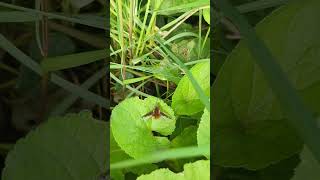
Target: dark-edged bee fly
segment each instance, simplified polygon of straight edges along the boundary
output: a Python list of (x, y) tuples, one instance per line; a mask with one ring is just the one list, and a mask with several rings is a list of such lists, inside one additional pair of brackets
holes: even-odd
[(156, 119), (158, 119), (162, 116), (164, 116), (168, 118), (169, 118), (169, 116), (162, 112), (161, 111), (159, 105), (157, 104), (154, 109), (143, 116), (144, 117), (152, 116), (153, 117)]

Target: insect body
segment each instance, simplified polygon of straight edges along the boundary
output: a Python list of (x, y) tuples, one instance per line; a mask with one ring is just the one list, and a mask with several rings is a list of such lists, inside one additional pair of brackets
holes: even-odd
[(161, 112), (159, 105), (155, 105), (157, 106), (150, 112), (144, 115), (143, 117), (146, 117), (151, 116), (155, 118), (155, 119), (159, 119), (161, 116), (165, 116), (165, 117), (169, 118), (168, 115), (164, 114), (166, 113)]

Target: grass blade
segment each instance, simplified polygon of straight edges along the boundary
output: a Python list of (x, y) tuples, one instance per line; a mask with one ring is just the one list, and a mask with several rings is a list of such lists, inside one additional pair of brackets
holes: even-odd
[[(71, 94), (60, 103), (50, 112), (50, 116), (57, 116), (62, 114), (66, 112), (67, 109), (76, 101), (79, 96), (72, 94)], [(103, 68), (97, 72), (85, 81), (81, 86), (82, 88), (87, 89), (88, 89), (96, 83), (97, 81), (106, 76), (106, 68)]]
[(32, 22), (40, 20), (40, 17), (37, 15), (33, 13), (28, 12), (14, 11), (8, 11), (4, 12), (0, 12), (0, 23), (13, 23), (28, 22)]
[(6, 7), (9, 8), (26, 12), (31, 13), (35, 15), (41, 15), (46, 16), (49, 18), (58, 19), (75, 23), (77, 23), (93, 27), (101, 29), (105, 29), (105, 30), (109, 29), (108, 27), (107, 20), (103, 21), (87, 21), (85, 18), (84, 20), (82, 19), (60, 15), (53, 13), (42, 12), (42, 11), (32, 9), (18, 6), (2, 2), (0, 2), (0, 6)]
[(121, 80), (117, 78), (114, 74), (110, 73), (110, 77), (118, 83), (128, 89), (135, 93), (144, 97), (146, 97), (151, 96), (147, 94), (139, 91), (137, 89), (130, 87), (132, 86), (126, 85), (121, 81)]
[(147, 79), (153, 76), (145, 76), (143, 77), (133, 78), (129, 79), (125, 79), (123, 82), (123, 84), (127, 85), (130, 84), (142, 81)]
[(277, 6), (287, 3), (290, 0), (257, 0), (257, 1), (246, 3), (238, 6), (237, 8), (240, 12), (241, 13), (246, 13), (254, 11), (260, 10)]
[(200, 147), (196, 146), (192, 147), (187, 147), (171, 149), (162, 151), (158, 151), (155, 153), (150, 155), (146, 155), (143, 159), (132, 160), (128, 160), (111, 164), (110, 167), (112, 170), (132, 167), (144, 164), (152, 163), (161, 161), (169, 159), (180, 159), (184, 158), (197, 157), (210, 154), (210, 149), (209, 144), (208, 146), (204, 146)]
[[(63, 88), (71, 93), (73, 93), (90, 102), (96, 103), (97, 104), (103, 107), (108, 108), (108, 101), (104, 98), (93, 93), (66, 80), (60, 77), (55, 74), (51, 74), (50, 81)], [(4, 49), (6, 51), (18, 61), (33, 71), (41, 76), (42, 74), (41, 68), (40, 65), (33, 60), (18, 49), (9, 41), (1, 34), (0, 35), (0, 47)]]
[(41, 62), (41, 66), (43, 70), (43, 71), (47, 72), (54, 71), (71, 68), (91, 63), (99, 60), (107, 58), (107, 54), (106, 50), (96, 50), (94, 51), (84, 52), (80, 53), (62, 56), (52, 57), (46, 58)]
[(160, 14), (167, 13), (169, 12), (187, 9), (191, 9), (198, 8), (206, 6), (209, 6), (210, 4), (211, 3), (207, 0), (197, 0), (199, 1), (192, 2), (185, 4), (180, 5), (165, 9), (157, 10), (155, 11), (158, 12)]

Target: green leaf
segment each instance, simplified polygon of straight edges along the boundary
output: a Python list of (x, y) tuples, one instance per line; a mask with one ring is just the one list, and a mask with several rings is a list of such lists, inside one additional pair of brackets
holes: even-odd
[(137, 178), (137, 180), (151, 180), (158, 179), (175, 180), (184, 180), (183, 173), (175, 173), (166, 168), (167, 169), (160, 169), (156, 170), (151, 173), (147, 175), (143, 175)]
[[(197, 141), (199, 146), (206, 145), (210, 145), (210, 112), (205, 109), (203, 114), (201, 118), (201, 119), (197, 133)], [(206, 157), (209, 158), (209, 157), (210, 156)]]
[(150, 78), (151, 77), (153, 76), (142, 76), (144, 77), (135, 78), (125, 79), (123, 82), (123, 84), (127, 85), (130, 84), (139, 82)]
[(295, 174), (292, 180), (309, 180), (320, 179), (320, 166), (316, 159), (315, 159), (313, 155), (307, 147), (305, 145), (300, 155), (301, 161), (301, 162), (297, 167), (295, 170)]
[[(131, 159), (132, 158), (123, 151), (121, 149), (117, 144), (115, 141), (111, 131), (110, 130), (109, 136), (110, 134), (110, 163), (113, 163), (129, 159)], [(111, 178), (115, 179), (116, 180), (124, 180), (124, 171), (122, 170), (111, 170), (110, 174)]]
[(231, 177), (237, 177), (234, 179), (239, 180), (290, 180), (293, 176), (295, 167), (299, 164), (300, 160), (299, 159), (299, 155), (295, 154), (295, 155), (287, 159), (281, 161), (275, 164), (273, 164), (265, 168), (258, 170), (253, 171), (242, 168), (237, 168), (219, 167), (215, 168), (215, 171), (219, 173), (215, 179), (228, 179)]
[[(173, 95), (172, 100), (172, 107), (177, 115), (191, 115), (201, 111), (204, 109), (204, 106), (200, 100), (200, 99), (191, 82), (187, 76), (185, 75), (180, 81)], [(199, 63), (192, 67), (190, 71), (200, 86), (207, 96), (209, 96), (210, 92), (210, 64), (209, 62), (205, 62), (203, 63)]]
[(177, 119), (176, 124), (176, 126), (175, 131), (171, 134), (170, 138), (172, 139), (176, 137), (180, 134), (181, 134), (184, 129), (190, 126), (197, 126), (198, 124), (198, 119), (194, 119), (186, 116), (181, 116)]
[(194, 60), (195, 58), (196, 60), (198, 56), (196, 50), (198, 46), (198, 39), (196, 38), (192, 38), (194, 39), (186, 39), (176, 42), (172, 43), (171, 49), (173, 53), (183, 60), (184, 62), (188, 62)]
[[(197, 144), (197, 127), (195, 126), (190, 126), (186, 128), (179, 134), (179, 135), (172, 140), (171, 144), (173, 148), (184, 147), (193, 146)], [(196, 158), (190, 158), (186, 159), (182, 159), (172, 160), (167, 163), (170, 163), (170, 167), (176, 170), (177, 171), (182, 171), (183, 169), (183, 165), (187, 163), (192, 162), (196, 160)]]
[(52, 179), (86, 180), (96, 178), (101, 174), (106, 171), (108, 155), (107, 150), (107, 143), (106, 138), (108, 134), (106, 123), (96, 120), (91, 117), (91, 113), (87, 112), (82, 112), (78, 114), (71, 114), (61, 117), (52, 118), (27, 135), (26, 137), (18, 141), (13, 149), (8, 155), (6, 159), (6, 165), (3, 171), (2, 180), (14, 180), (31, 179), (35, 180)]
[[(126, 172), (131, 172), (135, 174), (140, 175), (145, 173), (149, 173), (158, 168), (157, 167), (157, 166), (153, 164), (144, 164), (146, 165), (142, 165), (135, 167), (128, 168), (120, 170), (119, 169), (115, 170), (111, 170), (110, 175), (114, 180), (124, 179), (124, 176)], [(110, 134), (110, 163), (114, 163), (126, 160), (128, 160), (133, 159), (123, 151), (118, 145), (114, 139), (114, 138), (111, 131)]]
[(178, 136), (173, 139), (171, 143), (173, 147), (182, 147), (196, 145), (197, 141), (197, 127), (195, 126), (190, 126), (186, 128), (178, 135)]
[(205, 6), (209, 6), (210, 4), (209, 0), (195, 0), (197, 1), (191, 0), (163, 0), (163, 1), (158, 11), (157, 10), (158, 14), (165, 15), (170, 15), (178, 13), (186, 12), (192, 10), (190, 9), (194, 9)]
[(173, 65), (173, 63), (166, 59), (164, 59), (158, 64), (160, 65), (149, 67), (148, 70), (152, 72), (156, 78), (157, 78), (164, 81), (171, 81), (175, 83), (177, 85), (181, 78), (180, 70), (177, 66)]
[[(227, 59), (219, 73), (215, 83), (213, 93), (215, 102), (213, 106), (215, 118), (214, 126), (218, 130), (214, 132), (214, 147), (216, 150), (215, 162), (220, 165), (242, 167), (253, 169), (261, 168), (290, 156), (300, 151), (302, 147), (302, 143), (295, 130), (288, 124), (288, 120), (295, 122), (297, 127), (301, 125), (300, 132), (304, 131), (309, 137), (308, 141), (309, 143), (313, 133), (303, 130), (310, 129), (315, 130), (314, 122), (305, 121), (308, 119), (300, 118), (302, 122), (297, 122), (295, 118), (287, 119), (287, 115), (294, 114), (294, 107), (300, 117), (306, 117), (298, 113), (306, 110), (297, 102), (297, 98), (292, 96), (292, 92), (286, 94), (284, 93), (291, 89), (281, 85), (282, 89), (275, 89), (272, 91), (265, 77), (276, 79), (269, 71), (264, 74), (258, 66), (254, 64), (255, 60), (259, 62), (256, 58), (254, 59), (246, 45), (245, 41), (242, 40)], [(319, 1), (310, 0), (312, 1), (295, 1), (275, 11), (260, 23), (256, 28), (257, 33), (271, 51), (281, 67), (296, 89), (303, 98), (305, 104), (316, 114), (320, 111), (319, 107), (320, 97), (318, 94), (319, 90), (320, 71), (319, 70), (319, 55), (320, 41), (318, 37), (319, 22), (320, 14), (316, 7), (320, 6)], [(294, 104), (290, 108), (282, 107), (288, 111), (286, 115), (283, 113), (278, 100), (274, 94), (275, 90), (282, 93), (289, 103)], [(265, 59), (263, 65), (270, 67), (267, 62), (271, 59)], [(274, 81), (273, 83), (282, 84), (289, 84), (282, 81), (278, 82)], [(305, 27), (308, 27), (308, 33), (305, 33)], [(295, 102), (289, 100), (295, 98)], [(264, 156), (260, 156), (263, 151)], [(306, 124), (302, 124), (304, 120)]]
[(200, 160), (198, 161), (193, 163), (189, 163), (184, 165), (184, 171), (180, 173), (175, 173), (171, 171), (168, 169), (160, 169), (156, 170), (149, 174), (140, 176), (137, 180), (153, 180), (157, 179), (174, 180), (209, 180), (210, 178), (210, 161), (208, 160)]
[[(137, 97), (132, 98), (128, 98), (123, 101), (114, 108), (111, 115), (111, 126), (113, 135), (116, 141), (121, 148), (123, 150), (132, 157), (136, 159), (143, 157), (147, 154), (151, 153), (160, 149), (168, 148), (170, 142), (166, 137), (156, 136), (152, 135), (152, 130), (166, 136), (171, 134), (175, 128), (175, 124), (176, 120), (173, 112), (170, 107), (166, 104), (160, 99), (151, 96), (143, 100), (142, 100)], [(156, 106), (159, 106), (161, 112), (166, 114), (166, 116), (161, 115), (158, 119), (153, 116), (147, 114), (154, 110)]]
[(203, 12), (203, 16), (206, 22), (210, 25), (210, 9), (204, 9)]

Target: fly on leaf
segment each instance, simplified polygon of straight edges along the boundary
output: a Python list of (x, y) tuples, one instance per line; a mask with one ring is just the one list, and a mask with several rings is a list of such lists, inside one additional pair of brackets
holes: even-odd
[(159, 105), (157, 104), (154, 109), (143, 116), (144, 117), (152, 116), (153, 117), (156, 119), (158, 119), (162, 116), (164, 116), (168, 118), (169, 118), (168, 115), (164, 114), (166, 113), (161, 112)]

